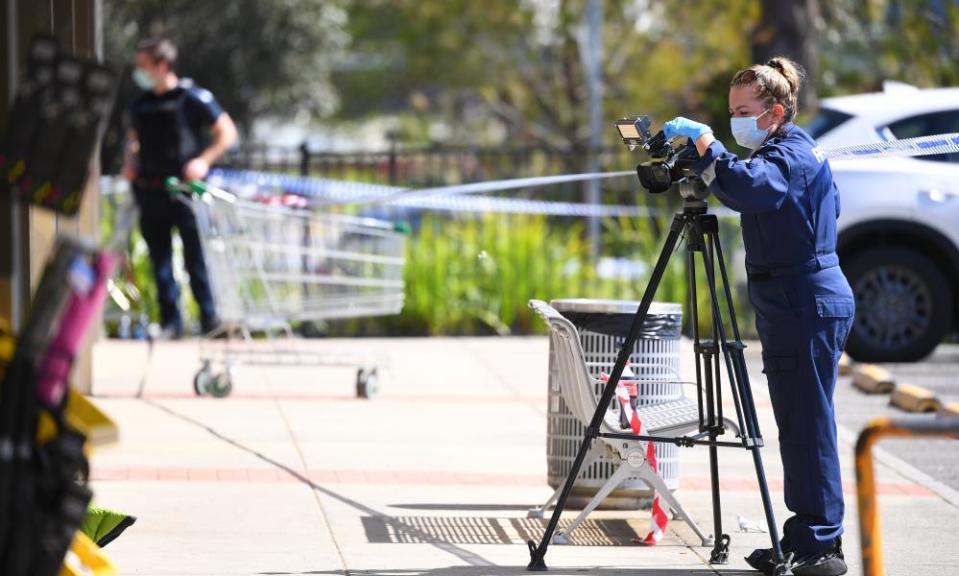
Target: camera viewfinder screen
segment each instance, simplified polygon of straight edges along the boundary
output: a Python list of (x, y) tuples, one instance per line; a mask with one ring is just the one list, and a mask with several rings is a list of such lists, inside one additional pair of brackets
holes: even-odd
[(620, 133), (622, 138), (627, 138), (636, 139), (641, 138), (634, 124), (617, 124), (617, 127)]

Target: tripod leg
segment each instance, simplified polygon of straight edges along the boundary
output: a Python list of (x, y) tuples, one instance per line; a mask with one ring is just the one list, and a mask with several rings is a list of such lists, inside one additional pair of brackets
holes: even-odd
[(702, 363), (700, 345), (698, 301), (696, 286), (696, 267), (693, 247), (687, 243), (688, 250), (686, 262), (690, 295), (690, 324), (693, 340), (696, 377), (695, 381), (696, 385), (699, 422), (699, 431), (702, 432), (706, 430), (705, 412), (703, 395), (704, 396), (702, 372)]
[[(718, 368), (719, 352), (719, 339), (722, 320), (716, 300), (714, 269), (712, 265), (713, 251), (707, 231), (709, 220), (703, 217), (696, 217), (688, 228), (687, 246), (689, 250), (690, 284), (690, 293), (697, 373), (697, 387), (700, 391), (700, 430), (707, 433), (710, 443), (708, 447), (714, 531), (714, 545), (710, 558), (711, 564), (724, 564), (728, 562), (728, 552), (729, 536), (723, 533), (719, 479), (718, 448), (715, 443), (723, 425), (720, 406), (721, 400), (721, 374)], [(712, 330), (712, 340), (699, 341), (699, 319), (697, 303), (698, 293), (695, 272), (695, 256), (697, 252), (701, 254), (709, 292)]]
[[(720, 320), (716, 322), (719, 331), (734, 396), (743, 413), (740, 419), (746, 426), (746, 434), (743, 439), (752, 454), (771, 542), (774, 560), (777, 566), (777, 573), (789, 573), (780, 543), (778, 531), (760, 451), (762, 444), (758, 429), (758, 420), (748, 379), (743, 351), (744, 347), (740, 339), (735, 318), (735, 312), (718, 234), (718, 222), (714, 216), (708, 216), (708, 223), (704, 217), (704, 225), (718, 256), (718, 265), (723, 282), (726, 304), (736, 340), (733, 344), (726, 340), (725, 328)], [(712, 304), (715, 318), (721, 319), (714, 273), (714, 263), (709, 259), (704, 259)]]
[[(729, 343), (723, 337), (724, 353), (731, 380), (731, 388), (741, 431), (748, 432), (748, 438), (761, 439), (760, 428), (755, 416), (751, 388), (748, 383), (748, 376), (743, 351), (746, 347), (742, 342), (735, 313), (734, 302), (723, 255), (722, 247), (718, 235), (718, 222), (717, 228), (711, 235), (711, 242), (715, 249), (725, 297), (734, 343)], [(751, 421), (748, 427), (744, 421), (742, 406), (745, 402), (753, 407), (750, 413)], [(745, 382), (745, 386), (736, 386), (740, 382)]]
[[(542, 518), (545, 513), (559, 497), (563, 487), (560, 485), (542, 506), (531, 509), (528, 513), (528, 518)], [(587, 469), (603, 454), (602, 450), (599, 446), (593, 445), (585, 458), (581, 468)]]
[[(710, 476), (714, 529), (714, 545), (710, 558), (710, 564), (726, 564), (728, 560), (728, 552), (729, 536), (723, 533), (721, 507), (721, 495), (719, 482), (718, 447), (714, 445), (709, 445), (709, 454)], [(705, 355), (704, 362), (706, 366), (705, 379), (707, 416), (709, 439), (714, 442), (717, 438), (716, 427), (721, 424), (717, 420), (714, 408), (715, 399), (713, 395), (714, 379), (712, 371), (714, 365), (713, 358), (716, 352), (713, 350)]]
[(531, 540), (527, 542), (530, 553), (530, 561), (527, 567), (528, 571), (543, 571), (547, 570), (544, 558), (573, 485), (592, 442), (599, 434), (605, 412), (608, 408), (640, 331), (644, 323), (650, 306), (667, 267), (669, 259), (674, 251), (687, 219), (683, 213), (676, 213), (665, 242), (634, 318), (629, 332), (623, 344), (609, 379), (604, 388), (572, 467), (565, 481), (556, 506), (540, 542), (538, 546)]

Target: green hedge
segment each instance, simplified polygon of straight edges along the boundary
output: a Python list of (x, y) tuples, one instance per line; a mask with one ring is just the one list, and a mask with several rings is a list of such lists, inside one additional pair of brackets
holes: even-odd
[[(646, 274), (633, 280), (600, 277), (585, 234), (585, 220), (539, 216), (494, 214), (450, 216), (444, 213), (424, 213), (407, 240), (405, 275), (405, 305), (401, 315), (321, 323), (320, 333), (338, 336), (525, 334), (542, 332), (544, 328), (527, 307), (528, 299), (569, 298), (640, 299), (663, 243), (671, 218), (671, 207), (660, 201), (660, 216), (639, 218), (608, 218), (602, 220), (603, 255), (645, 264)], [(155, 289), (145, 244), (136, 232), (131, 241), (130, 265), (117, 277), (117, 284), (135, 297), (134, 308), (156, 321)], [(688, 313), (684, 246), (675, 253), (655, 299), (664, 302), (681, 302)], [(738, 227), (732, 220), (721, 219), (721, 231), (727, 259), (740, 243)], [(184, 278), (181, 286), (187, 322), (196, 322), (197, 311)], [(103, 203), (103, 235), (109, 238), (116, 210), (113, 202)], [(703, 329), (710, 319), (704, 282), (699, 297)], [(740, 305), (740, 328), (749, 332), (752, 327), (748, 307)], [(108, 302), (108, 318), (116, 317), (117, 309)], [(701, 266), (697, 272), (699, 279), (705, 278)]]

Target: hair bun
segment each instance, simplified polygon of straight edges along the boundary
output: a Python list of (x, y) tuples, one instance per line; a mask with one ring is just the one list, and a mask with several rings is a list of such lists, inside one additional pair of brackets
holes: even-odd
[(790, 59), (781, 56), (777, 56), (768, 60), (766, 65), (776, 70), (786, 79), (793, 94), (798, 94), (803, 79), (805, 75), (803, 68), (798, 64)]

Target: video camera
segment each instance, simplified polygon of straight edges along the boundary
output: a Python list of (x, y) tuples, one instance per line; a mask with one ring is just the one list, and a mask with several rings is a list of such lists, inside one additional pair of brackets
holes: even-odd
[(709, 196), (708, 188), (692, 170), (692, 165), (700, 158), (695, 146), (690, 140), (683, 145), (675, 148), (661, 130), (651, 137), (651, 122), (648, 116), (625, 117), (614, 123), (625, 144), (630, 151), (643, 147), (651, 159), (636, 165), (637, 175), (642, 186), (652, 193), (657, 194), (669, 190), (674, 183), (687, 184), (679, 186), (679, 192), (685, 200), (704, 200)]

